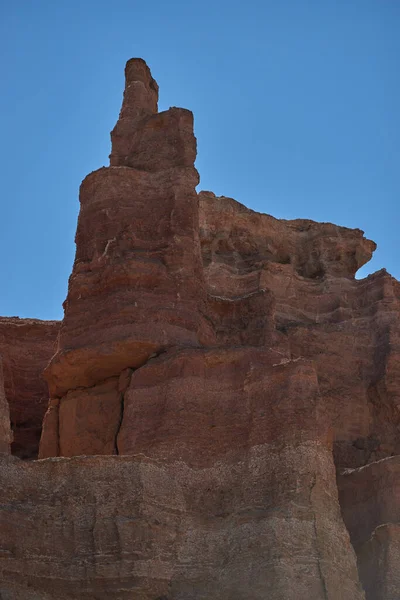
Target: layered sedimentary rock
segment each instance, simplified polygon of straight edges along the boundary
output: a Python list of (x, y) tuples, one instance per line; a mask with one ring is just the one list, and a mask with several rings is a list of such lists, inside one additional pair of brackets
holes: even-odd
[[(266, 444), (282, 448), (287, 444), (295, 446), (310, 440), (330, 444), (329, 429), (324, 402), (320, 400), (317, 378), (312, 364), (303, 360), (289, 361), (276, 351), (263, 349), (234, 348), (210, 350), (186, 350), (165, 354), (134, 373), (124, 397), (124, 413), (117, 441), (120, 454), (142, 453), (155, 458), (180, 461), (197, 468), (212, 465), (216, 460), (240, 459), (250, 448)], [(196, 444), (193, 443), (193, 423), (196, 423)], [(285, 419), (285, 429), (281, 427), (281, 419)]]
[(338, 482), (343, 518), (350, 533), (352, 542), (357, 554), (360, 577), (366, 591), (367, 598), (378, 600), (395, 600), (399, 599), (400, 580), (400, 455), (370, 463), (364, 467), (346, 470), (339, 476)]
[(65, 316), (60, 330), (59, 349), (45, 373), (52, 397), (62, 398), (70, 390), (79, 387), (89, 387), (106, 378), (118, 376), (124, 368), (136, 368), (145, 363), (150, 356), (172, 345), (196, 346), (214, 341), (212, 329), (206, 318), (206, 297), (198, 236), (198, 207), (195, 187), (198, 182), (198, 174), (194, 166), (196, 142), (193, 132), (193, 116), (189, 111), (175, 108), (157, 114), (157, 88), (147, 66), (141, 60), (132, 60), (126, 66), (126, 86), (121, 117), (112, 135), (113, 142), (111, 166), (92, 173), (82, 183), (80, 194), (81, 208), (76, 236), (77, 249), (65, 307)]
[[(235, 200), (197, 191), (196, 146), (191, 112), (177, 108), (157, 113), (158, 87), (143, 59), (130, 59), (125, 68), (126, 83), (120, 115), (112, 134), (110, 166), (91, 173), (81, 185), (75, 259), (62, 321), (54, 353), (40, 355), (49, 394), (40, 443), (39, 461), (23, 462), (7, 456), (10, 440), (6, 402), (0, 388), (0, 469), (3, 485), (0, 489), (0, 596), (12, 600), (133, 599), (150, 600), (288, 600), (392, 600), (400, 595), (396, 563), (399, 559), (399, 485), (397, 456), (400, 452), (400, 284), (383, 270), (358, 282), (354, 273), (370, 259), (376, 246), (359, 231), (303, 219), (285, 221), (251, 211)], [(24, 381), (29, 381), (29, 359), (18, 362)]]
[(208, 191), (200, 195), (200, 235), (205, 276), (209, 294), (231, 298), (248, 297), (266, 290), (275, 298), (274, 321), (277, 331), (281, 333), (281, 344), (292, 358), (303, 356), (313, 360), (317, 369), (321, 392), (327, 399), (334, 431), (336, 461), (339, 467), (356, 467), (373, 460), (400, 453), (400, 283), (383, 270), (363, 280), (354, 280), (355, 271), (370, 259), (376, 244), (364, 238), (361, 230), (352, 230), (327, 223), (321, 224), (306, 220), (287, 221), (256, 213), (229, 198), (218, 198)]
[(4, 391), (9, 405), (11, 424), (13, 432), (12, 453), (22, 458), (37, 458), (43, 418), (47, 408), (49, 399), (48, 388), (42, 374), (49, 361), (55, 352), (59, 325), (58, 321), (43, 321), (35, 319), (4, 318), (0, 319), (0, 357), (3, 363), (4, 383)]
[(0, 504), (7, 503), (7, 510), (0, 511), (0, 526), (3, 533), (0, 564), (2, 588), (8, 598), (41, 599), (151, 599), (160, 598), (183, 599), (286, 599), (294, 596), (302, 600), (331, 598), (362, 599), (363, 595), (358, 582), (356, 566), (348, 535), (340, 516), (331, 453), (314, 441), (306, 441), (294, 447), (255, 446), (241, 452), (237, 460), (215, 461), (210, 467), (192, 468), (184, 461), (166, 461), (134, 456), (49, 459), (38, 463), (0, 464), (3, 486), (0, 490)]

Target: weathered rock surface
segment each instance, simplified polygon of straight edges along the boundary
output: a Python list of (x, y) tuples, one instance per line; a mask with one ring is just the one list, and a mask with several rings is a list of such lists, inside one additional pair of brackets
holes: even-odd
[(395, 600), (399, 598), (400, 578), (400, 455), (371, 463), (364, 467), (352, 470), (346, 470), (338, 477), (338, 484), (343, 517), (350, 534), (353, 545), (357, 553), (360, 578), (366, 592), (366, 597), (375, 600)]
[(84, 599), (153, 600), (157, 598), (214, 599), (285, 600), (295, 591), (298, 600), (334, 598), (351, 600), (364, 598), (358, 583), (354, 554), (340, 516), (331, 453), (316, 442), (303, 442), (295, 448), (283, 448), (278, 452), (266, 446), (257, 446), (242, 452), (239, 459), (228, 463), (218, 461), (211, 467), (193, 469), (183, 461), (169, 462), (142, 457), (86, 457), (66, 459), (49, 459), (35, 463), (1, 462), (0, 467), (3, 485), (0, 491), (0, 525), (2, 532), (0, 570), (2, 593), (9, 599)]
[[(361, 230), (352, 230), (326, 223), (320, 224), (305, 220), (285, 221), (251, 211), (232, 199), (215, 197), (211, 192), (200, 192), (200, 235), (205, 276), (209, 294), (230, 298), (245, 297), (266, 291), (273, 295), (275, 302), (273, 320), (277, 330), (282, 333), (280, 342), (290, 357), (307, 357), (315, 361), (322, 394), (326, 396), (334, 432), (336, 461), (339, 467), (356, 467), (370, 461), (400, 453), (400, 284), (383, 270), (361, 281), (353, 279), (355, 273), (371, 256), (376, 244), (364, 238)], [(252, 313), (253, 320), (267, 312), (256, 308)]]
[[(359, 281), (353, 277), (377, 247), (359, 231), (303, 219), (285, 221), (252, 211), (234, 200), (195, 190), (198, 180), (192, 113), (177, 107), (158, 113), (158, 86), (143, 59), (132, 59), (126, 64), (124, 100), (112, 137), (110, 166), (91, 173), (81, 185), (75, 259), (61, 324), (55, 353), (39, 354), (50, 396), (41, 434), (39, 461), (23, 462), (7, 456), (10, 432), (5, 398), (0, 384), (0, 466), (3, 485), (0, 489), (0, 600), (104, 599), (128, 600), (311, 600), (393, 600), (400, 597), (399, 476), (400, 434), (400, 284), (384, 270)], [(37, 378), (38, 359), (22, 337), (21, 361), (11, 361), (10, 374), (19, 372), (23, 399)], [(5, 378), (6, 394), (13, 412), (13, 396)], [(18, 455), (32, 457), (32, 451), (23, 450)], [(13, 342), (6, 339), (5, 355)]]
[[(317, 440), (329, 446), (329, 430), (324, 403), (320, 398), (317, 377), (312, 364), (303, 360), (290, 361), (277, 352), (264, 349), (184, 350), (171, 355), (165, 354), (134, 373), (124, 398), (124, 413), (117, 441), (119, 454), (142, 454), (167, 461), (176, 460), (198, 468), (212, 465), (217, 460), (227, 460), (233, 456), (240, 456), (252, 447), (267, 444), (282, 448), (286, 445), (294, 447), (309, 440)], [(196, 440), (194, 444), (194, 422)], [(285, 421), (285, 429), (280, 425)]]
[(37, 458), (43, 418), (46, 411), (49, 399), (48, 387), (42, 376), (43, 371), (56, 349), (57, 337), (60, 323), (56, 321), (43, 321), (35, 319), (4, 318), (0, 319), (0, 354), (3, 364), (5, 395), (8, 401), (13, 434), (12, 453), (23, 458)]
[(2, 362), (0, 357), (0, 454), (10, 454), (10, 447), (12, 439), (12, 435), (10, 425), (9, 406), (5, 395), (4, 388), (4, 382)]
[[(211, 192), (200, 192), (200, 229), (203, 258), (207, 282), (210, 288), (228, 295), (232, 293), (237, 295), (238, 291), (248, 293), (256, 291), (268, 277), (268, 268), (273, 266), (272, 275), (281, 264), (282, 273), (295, 274), (307, 280), (319, 279), (326, 275), (353, 278), (358, 269), (369, 261), (377, 245), (370, 240), (365, 239), (361, 230), (354, 230), (327, 223), (319, 223), (303, 219), (289, 221), (258, 213), (230, 198), (216, 196)], [(289, 297), (287, 303), (294, 304), (296, 300)]]
[[(81, 208), (76, 237), (77, 251), (65, 306), (65, 316), (60, 331), (59, 349), (45, 373), (52, 396), (61, 398), (71, 389), (91, 386), (101, 380), (118, 375), (123, 369), (140, 367), (151, 355), (171, 346), (196, 346), (214, 341), (214, 333), (207, 319), (206, 296), (198, 237), (198, 204), (195, 188), (199, 175), (194, 167), (196, 152), (192, 113), (176, 108), (151, 116), (156, 109), (157, 88), (147, 67), (140, 61), (131, 61), (126, 67), (126, 87), (121, 115), (113, 134), (111, 166), (92, 173), (83, 181), (80, 193)], [(126, 150), (126, 143), (134, 145)]]

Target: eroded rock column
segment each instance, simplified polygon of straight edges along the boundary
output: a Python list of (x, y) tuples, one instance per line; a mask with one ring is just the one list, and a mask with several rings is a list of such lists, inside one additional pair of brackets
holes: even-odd
[[(142, 59), (132, 59), (126, 66), (126, 85), (120, 118), (112, 134), (111, 166), (91, 173), (82, 183), (80, 193), (81, 206), (76, 237), (76, 255), (65, 305), (65, 316), (60, 331), (58, 351), (45, 372), (53, 402), (48, 416), (52, 424), (45, 422), (41, 456), (48, 456), (47, 436), (55, 437), (56, 413), (66, 414), (64, 407), (68, 404), (77, 415), (88, 394), (92, 397), (91, 409), (95, 414), (102, 411), (105, 384), (111, 390), (113, 378), (118, 378), (124, 369), (140, 367), (151, 357), (172, 346), (197, 347), (214, 340), (212, 327), (205, 317), (207, 310), (198, 236), (198, 205), (195, 187), (198, 182), (198, 174), (194, 166), (196, 142), (193, 132), (193, 116), (190, 111), (176, 108), (157, 114), (158, 87)], [(107, 407), (106, 414), (117, 429), (119, 422), (119, 410), (109, 412)], [(115, 406), (117, 396), (110, 391), (109, 406)], [(96, 447), (98, 453), (110, 453), (108, 442), (103, 449)], [(76, 418), (75, 425), (83, 434), (84, 424)], [(87, 414), (88, 430), (93, 415)]]

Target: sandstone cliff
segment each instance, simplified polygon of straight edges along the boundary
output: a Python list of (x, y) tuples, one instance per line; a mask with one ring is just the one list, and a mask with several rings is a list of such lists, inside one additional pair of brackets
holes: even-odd
[[(0, 386), (0, 467), (3, 484), (0, 490), (0, 598), (17, 599), (265, 600), (362, 600), (399, 599), (400, 523), (399, 469), (400, 441), (400, 284), (384, 271), (356, 281), (355, 272), (370, 259), (376, 246), (359, 231), (302, 219), (287, 221), (251, 211), (235, 200), (196, 190), (198, 178), (192, 113), (179, 107), (157, 113), (158, 87), (143, 59), (131, 59), (125, 67), (126, 84), (120, 116), (111, 136), (110, 166), (91, 173), (82, 183), (74, 262), (62, 323), (0, 319), (0, 352), (8, 370)], [(22, 458), (35, 458), (35, 440), (41, 429), (39, 461), (22, 461), (8, 455), (11, 436), (8, 403), (15, 432), (12, 453)], [(41, 428), (45, 391), (39, 377), (42, 370), (48, 385), (47, 411)]]
[(13, 434), (12, 453), (21, 458), (37, 458), (43, 418), (48, 406), (48, 387), (42, 375), (44, 369), (55, 351), (59, 325), (57, 321), (42, 321), (35, 319), (3, 318), (0, 321), (0, 356), (3, 362), (4, 384), (4, 390), (8, 401)]

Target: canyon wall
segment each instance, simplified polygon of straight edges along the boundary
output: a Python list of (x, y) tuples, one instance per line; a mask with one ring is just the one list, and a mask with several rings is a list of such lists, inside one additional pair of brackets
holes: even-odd
[(20, 319), (16, 317), (0, 317), (0, 356), (3, 362), (4, 390), (9, 406), (13, 440), (11, 448), (12, 453), (21, 458), (37, 459), (43, 419), (48, 406), (48, 387), (42, 375), (45, 368), (56, 350), (59, 321), (43, 321), (36, 319)]
[[(0, 338), (0, 353), (11, 374), (0, 389), (0, 531), (0, 598), (10, 600), (96, 599), (137, 600), (289, 600), (393, 600), (400, 595), (398, 572), (400, 507), (398, 457), (400, 453), (400, 284), (384, 270), (358, 281), (355, 272), (370, 259), (376, 247), (361, 231), (302, 219), (287, 221), (254, 212), (234, 200), (195, 190), (200, 179), (194, 165), (196, 150), (192, 113), (179, 107), (157, 113), (158, 87), (143, 59), (131, 59), (126, 66), (123, 105), (112, 135), (110, 165), (92, 173), (82, 182), (74, 262), (62, 323), (3, 320), (7, 333), (14, 327), (21, 334)], [(19, 458), (35, 458), (35, 445), (12, 414), (23, 414), (22, 424), (35, 404), (34, 437), (41, 432), (39, 460), (23, 461)], [(9, 455), (11, 434), (7, 404), (19, 446)], [(49, 388), (37, 387), (41, 371)], [(6, 382), (15, 379), (18, 390)]]

